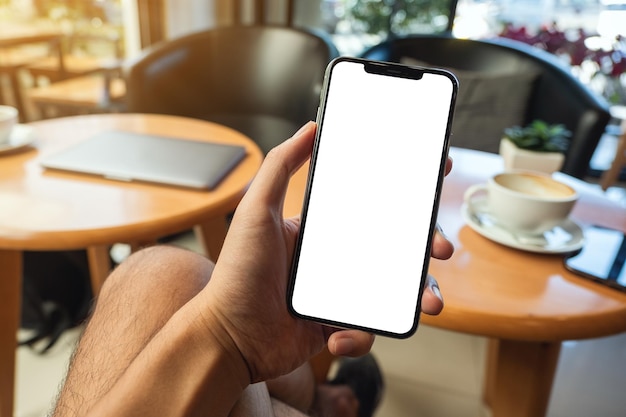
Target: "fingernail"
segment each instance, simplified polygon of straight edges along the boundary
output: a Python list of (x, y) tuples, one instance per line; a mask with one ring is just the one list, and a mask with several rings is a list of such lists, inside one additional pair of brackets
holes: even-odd
[(355, 345), (353, 339), (349, 338), (341, 338), (335, 341), (335, 349), (334, 354), (341, 356), (349, 355), (354, 349)]
[(430, 288), (433, 293), (439, 300), (443, 302), (443, 298), (439, 288), (437, 284), (432, 284), (430, 287)]
[(437, 223), (436, 226), (438, 231), (441, 235), (443, 237), (447, 240), (449, 240), (447, 236), (440, 225), (440, 224)]
[(296, 138), (301, 135), (304, 131), (306, 131), (311, 123), (314, 123), (311, 121), (309, 121), (301, 127), (297, 132), (292, 135), (292, 138)]

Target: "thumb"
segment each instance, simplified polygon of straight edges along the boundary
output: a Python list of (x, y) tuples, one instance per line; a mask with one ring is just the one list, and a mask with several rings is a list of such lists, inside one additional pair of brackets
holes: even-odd
[(266, 157), (248, 191), (242, 200), (241, 205), (252, 204), (280, 208), (282, 213), (282, 206), (289, 181), (291, 177), (308, 159), (311, 155), (317, 123), (310, 121), (297, 131), (292, 137), (271, 150)]

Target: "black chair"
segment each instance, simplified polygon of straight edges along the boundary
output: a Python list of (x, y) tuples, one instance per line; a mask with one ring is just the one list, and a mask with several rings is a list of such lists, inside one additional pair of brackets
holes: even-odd
[(333, 44), (323, 36), (309, 31), (281, 26), (238, 26), (211, 29), (160, 43), (149, 48), (126, 68), (126, 107), (128, 112), (160, 113), (193, 117), (221, 123), (242, 132), (254, 140), (265, 153), (292, 134), (306, 121), (315, 119), (325, 68), (329, 61), (339, 55)]
[(460, 85), (452, 132), (451, 144), (455, 146), (497, 152), (503, 129), (514, 125), (524, 125), (536, 119), (563, 124), (573, 133), (562, 171), (579, 178), (585, 177), (588, 173), (590, 160), (610, 118), (608, 104), (580, 82), (558, 58), (546, 52), (510, 39), (473, 40), (437, 35), (414, 35), (385, 41), (366, 50), (361, 56), (371, 59), (448, 68), (458, 76)]

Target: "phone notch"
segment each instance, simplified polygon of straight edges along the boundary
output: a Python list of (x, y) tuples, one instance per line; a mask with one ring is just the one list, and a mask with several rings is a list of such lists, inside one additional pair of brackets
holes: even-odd
[(401, 65), (395, 65), (391, 63), (379, 62), (373, 61), (375, 62), (368, 62), (364, 63), (364, 70), (368, 73), (372, 74), (385, 75), (393, 77), (397, 77), (418, 80), (422, 79), (425, 71), (422, 69)]

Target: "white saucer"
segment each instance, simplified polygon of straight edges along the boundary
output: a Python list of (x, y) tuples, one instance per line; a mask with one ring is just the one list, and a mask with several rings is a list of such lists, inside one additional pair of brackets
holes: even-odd
[(30, 126), (23, 124), (18, 124), (13, 127), (10, 138), (8, 143), (0, 144), (0, 155), (5, 153), (9, 153), (18, 150), (27, 146), (33, 143), (34, 139), (34, 128)]
[(462, 210), (462, 215), (469, 226), (484, 237), (506, 246), (522, 250), (539, 253), (553, 254), (574, 252), (582, 247), (584, 240), (583, 230), (576, 223), (569, 219), (540, 236), (520, 236), (498, 224), (494, 216), (489, 213), (485, 196), (475, 196), (470, 202), (463, 205)]

